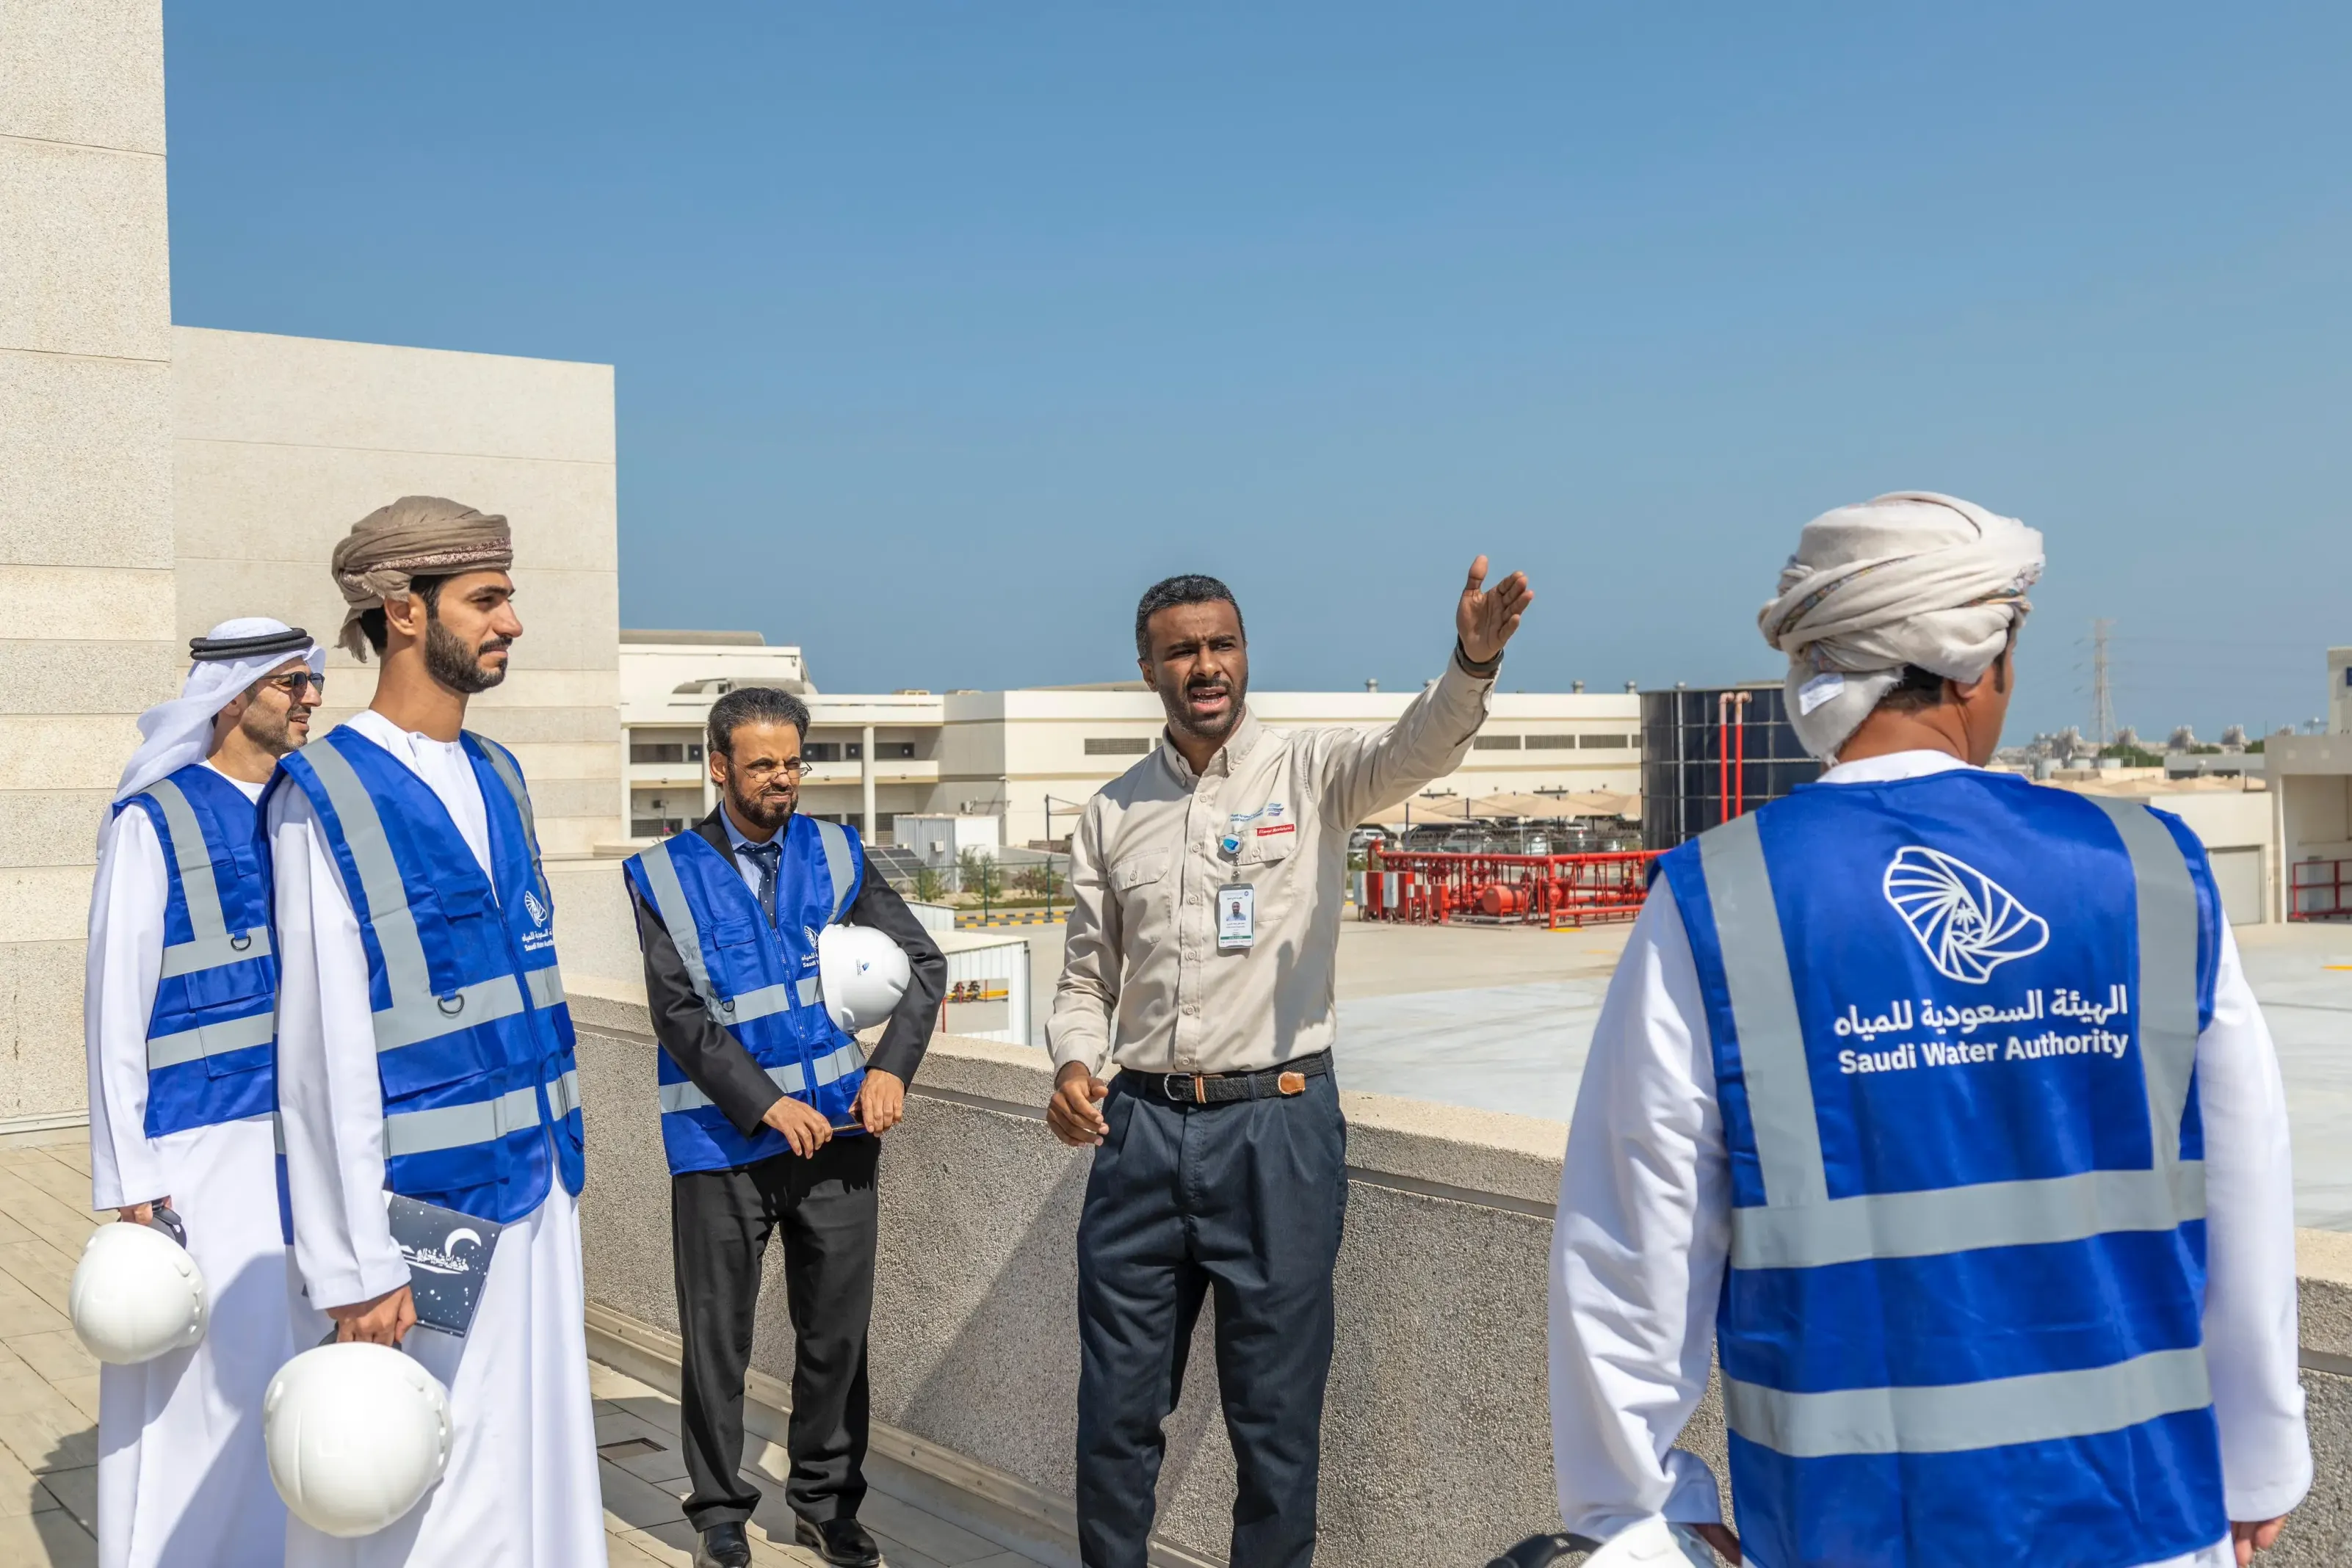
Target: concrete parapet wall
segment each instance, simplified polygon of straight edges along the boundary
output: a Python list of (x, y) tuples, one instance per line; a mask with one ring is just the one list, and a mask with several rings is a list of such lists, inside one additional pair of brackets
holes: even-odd
[[(1546, 1382), (1546, 1281), (1552, 1208), (1566, 1128), (1558, 1123), (1378, 1096), (1342, 1094), (1349, 1124), (1349, 1210), (1338, 1274), (1339, 1338), (1324, 1424), (1320, 1562), (1357, 1568), (1469, 1566), (1524, 1535), (1556, 1528)], [(1051, 1074), (1041, 1051), (945, 1037), (933, 1042), (901, 1128), (888, 1135), (881, 1168), (882, 1241), (870, 1370), (877, 1449), (1022, 1513), (1050, 1536), (1067, 1532), (1076, 1424), (1075, 1228), (1090, 1156), (1054, 1141), (1041, 1119)], [(591, 1309), (608, 1332), (657, 1345), (677, 1330), (646, 1013), (626, 988), (589, 978), (574, 993), (591, 1155), (583, 1218)], [(2320, 1480), (2278, 1551), (2263, 1561), (2298, 1568), (2352, 1562), (2352, 1237), (2302, 1232), (2306, 1376)], [(1170, 1437), (1160, 1492), (1165, 1563), (1222, 1563), (1233, 1480), (1205, 1312)], [(772, 1256), (753, 1364), (772, 1397), (792, 1374), (781, 1277)], [(1724, 1474), (1721, 1410), (1711, 1392), (1683, 1441)]]

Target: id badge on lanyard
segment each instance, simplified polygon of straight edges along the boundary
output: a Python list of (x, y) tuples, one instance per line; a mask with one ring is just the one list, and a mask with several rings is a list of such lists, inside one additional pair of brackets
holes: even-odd
[(1253, 947), (1255, 941), (1255, 887), (1244, 882), (1222, 885), (1217, 891), (1217, 945), (1221, 952), (1241, 951)]

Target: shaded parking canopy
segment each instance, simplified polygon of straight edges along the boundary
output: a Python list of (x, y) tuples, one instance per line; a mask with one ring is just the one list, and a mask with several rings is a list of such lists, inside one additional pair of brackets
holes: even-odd
[(1375, 814), (1370, 821), (1387, 827), (1471, 820), (1497, 821), (1538, 821), (1601, 818), (1640, 819), (1640, 796), (1606, 790), (1558, 793), (1507, 792), (1469, 799), (1455, 794), (1421, 795)]

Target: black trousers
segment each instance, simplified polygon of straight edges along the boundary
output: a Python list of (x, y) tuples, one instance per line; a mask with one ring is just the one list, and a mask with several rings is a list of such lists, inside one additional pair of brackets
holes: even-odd
[(1152, 1100), (1116, 1078), (1104, 1111), (1109, 1132), (1095, 1154), (1077, 1236), (1081, 1361), (1076, 1462), (1076, 1512), (1085, 1568), (1145, 1568), (1165, 1442), (1163, 1423), (1180, 1399), (1187, 1351), (1203, 1298), (1213, 1292), (1215, 1354), (1225, 1422), (1238, 1469), (1229, 1560), (1232, 1568), (1305, 1568), (1314, 1557), (1320, 1419), (1333, 1341), (1332, 1281), (1346, 1205), (1345, 1129), (1331, 1076), (1309, 1078), (1303, 1094), (1202, 1107)]
[(673, 1243), (676, 1288), (683, 1338), (681, 1413), (684, 1456), (693, 1490), (684, 1509), (696, 1531), (751, 1519), (761, 1494), (740, 1479), (745, 1377), (751, 1355), (762, 1260), (772, 1231), (782, 1232), (787, 1312), (797, 1341), (787, 1446), (792, 1460), (786, 1497), (794, 1512), (816, 1521), (856, 1517), (866, 1492), (861, 1466), (867, 1448), (869, 1404), (866, 1354), (877, 1239), (877, 1138), (836, 1136), (809, 1160), (787, 1154), (738, 1168), (673, 1176)]

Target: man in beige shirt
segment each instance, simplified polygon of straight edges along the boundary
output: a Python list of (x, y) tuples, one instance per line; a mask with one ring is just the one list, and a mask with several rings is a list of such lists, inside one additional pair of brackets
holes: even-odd
[(1076, 1494), (1085, 1568), (1145, 1568), (1167, 1417), (1178, 1401), (1190, 1335), (1205, 1296), (1213, 1289), (1220, 1386), (1237, 1468), (1231, 1568), (1305, 1568), (1314, 1555), (1320, 1414), (1333, 1338), (1332, 1281), (1345, 1202), (1345, 1132), (1328, 1053), (1336, 1031), (1334, 975), (1349, 834), (1360, 821), (1459, 766), (1485, 716), (1502, 652), (1533, 596), (1517, 572), (1487, 591), (1484, 556), (1473, 564), (1456, 612), (1457, 643), (1444, 673), (1388, 730), (1268, 731), (1247, 713), (1248, 659), (1241, 614), (1225, 585), (1202, 575), (1168, 579), (1144, 594), (1135, 622), (1139, 666), (1169, 717), (1164, 744), (1089, 801), (1072, 843), (1073, 911), (1047, 1040), (1058, 1071), (1047, 1121), (1065, 1143), (1096, 1149), (1077, 1237), (1081, 1352)]

